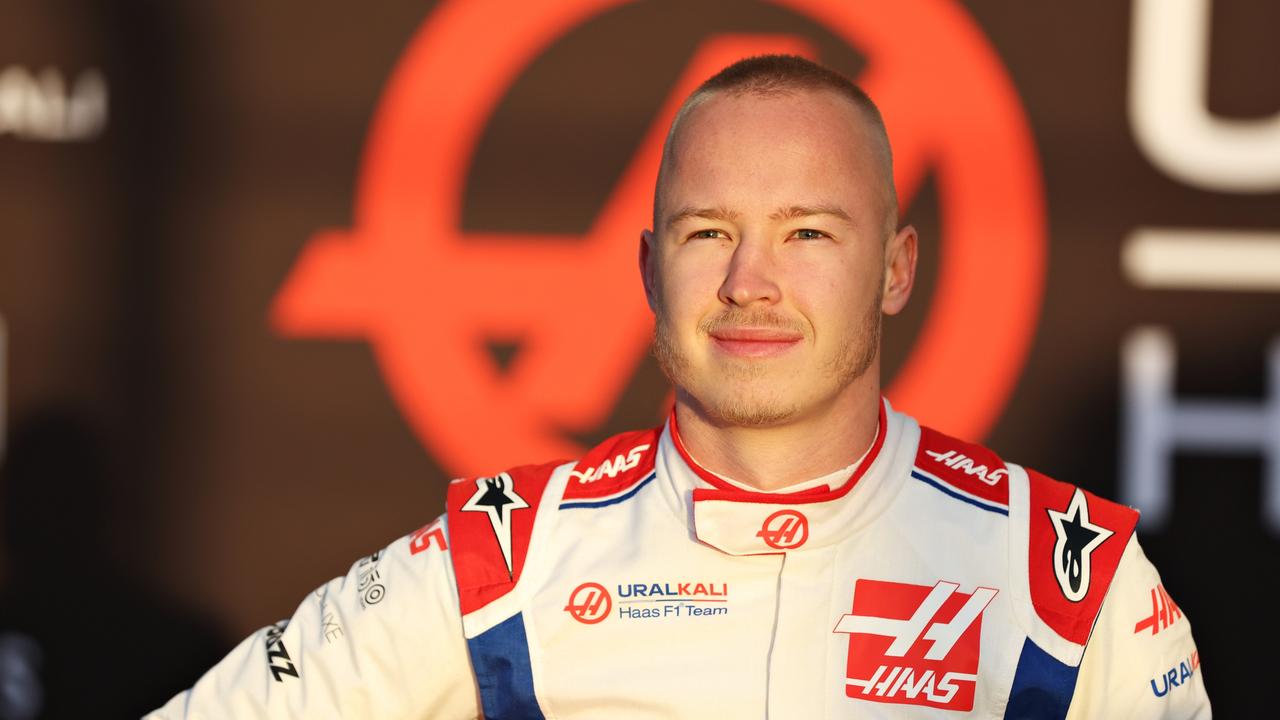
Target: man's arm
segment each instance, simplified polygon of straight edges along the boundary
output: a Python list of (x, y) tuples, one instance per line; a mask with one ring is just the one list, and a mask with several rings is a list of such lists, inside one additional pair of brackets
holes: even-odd
[(1130, 538), (1083, 657), (1068, 718), (1124, 717), (1129, 718), (1211, 718), (1210, 704), (1204, 688), (1199, 655), (1192, 637), (1190, 623), (1161, 584), (1157, 571), (1144, 555), (1135, 536)]
[(166, 706), (148, 716), (148, 720), (219, 718), (374, 718), (478, 718), (477, 691), (464, 639), (443, 517), (353, 565), (349, 573), (319, 588), (304, 600), (291, 618), (253, 633), (188, 690), (173, 698)]

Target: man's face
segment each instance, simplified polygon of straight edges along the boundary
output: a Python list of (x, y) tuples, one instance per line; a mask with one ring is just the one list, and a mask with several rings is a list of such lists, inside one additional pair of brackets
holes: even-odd
[[(828, 91), (799, 91), (769, 95), (712, 95), (685, 115), (672, 145), (671, 158), (658, 191), (656, 227), (643, 238), (642, 263), (649, 298), (656, 315), (655, 355), (682, 395), (713, 422), (743, 426), (775, 425), (828, 410), (860, 389), (877, 394), (881, 307), (895, 313), (906, 300), (887, 302), (883, 293), (899, 291), (887, 282), (886, 243), (894, 253), (885, 205), (884, 172), (866, 123), (849, 101)], [(914, 233), (910, 234), (910, 261), (914, 269)]]

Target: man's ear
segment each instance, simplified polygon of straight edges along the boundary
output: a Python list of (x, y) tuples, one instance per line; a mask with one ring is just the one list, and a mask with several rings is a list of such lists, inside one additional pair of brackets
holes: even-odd
[(639, 268), (647, 302), (651, 310), (655, 310), (655, 270), (654, 266), (656, 237), (651, 230), (647, 229), (641, 232), (638, 253)]
[(895, 315), (905, 307), (913, 288), (917, 262), (918, 239), (917, 232), (913, 226), (907, 225), (897, 232), (886, 247), (885, 268), (882, 302), (882, 312), (887, 315)]

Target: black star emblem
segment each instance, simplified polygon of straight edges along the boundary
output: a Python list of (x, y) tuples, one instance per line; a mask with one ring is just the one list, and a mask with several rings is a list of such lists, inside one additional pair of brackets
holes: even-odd
[(528, 503), (515, 492), (512, 479), (506, 472), (491, 478), (480, 478), (476, 480), (477, 491), (462, 507), (462, 511), (487, 513), (492, 528), (507, 567), (509, 576), (513, 573), (511, 550), (511, 536), (510, 517), (513, 510), (530, 508)]
[(1057, 536), (1054, 551), (1054, 569), (1060, 588), (1067, 599), (1072, 602), (1079, 602), (1087, 595), (1090, 582), (1092, 552), (1114, 533), (1110, 530), (1090, 522), (1087, 499), (1083, 491), (1077, 488), (1065, 512), (1046, 509)]
[[(514, 504), (515, 500), (506, 494), (506, 482), (500, 477), (482, 479), (484, 485), (483, 494), (477, 499), (472, 498), (471, 504), (478, 507), (483, 506), (492, 507), (501, 518), (504, 514), (500, 511), (505, 505)], [(506, 521), (504, 517), (500, 522)]]
[(1082, 579), (1082, 558), (1086, 549), (1094, 538), (1098, 537), (1101, 533), (1084, 526), (1080, 521), (1080, 515), (1078, 512), (1063, 522), (1062, 527), (1066, 537), (1063, 550), (1057, 561), (1063, 565), (1062, 570), (1067, 574), (1069, 583), (1073, 591), (1079, 591)]

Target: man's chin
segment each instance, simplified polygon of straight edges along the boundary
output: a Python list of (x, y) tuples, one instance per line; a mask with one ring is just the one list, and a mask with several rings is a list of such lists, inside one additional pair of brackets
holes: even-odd
[(798, 415), (798, 410), (794, 408), (785, 408), (773, 406), (740, 406), (732, 405), (720, 410), (717, 419), (724, 425), (749, 428), (767, 428), (781, 425)]
[(718, 393), (714, 396), (698, 402), (704, 414), (716, 425), (737, 427), (760, 428), (772, 427), (786, 423), (799, 415), (801, 410), (798, 404), (775, 397), (762, 397), (748, 393)]

